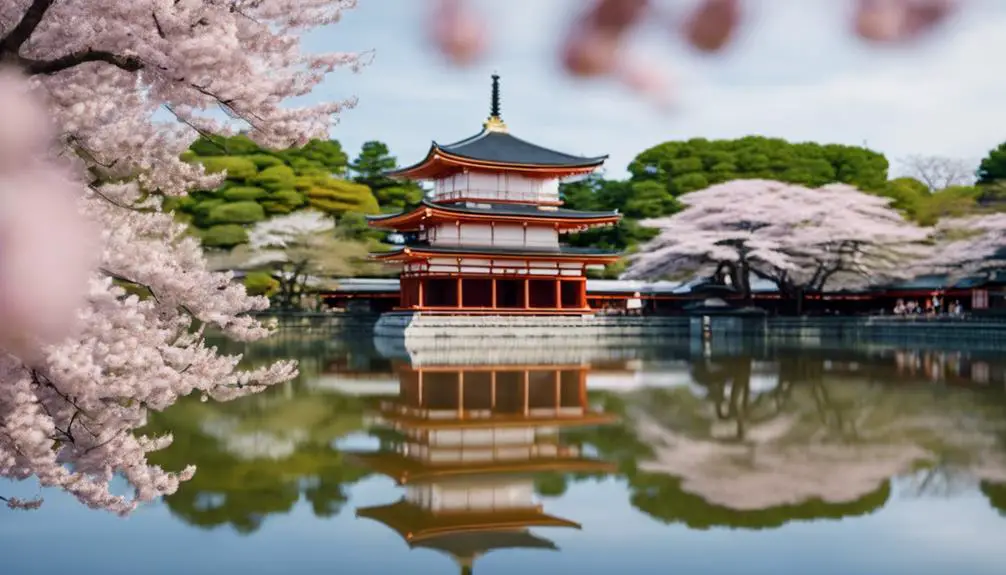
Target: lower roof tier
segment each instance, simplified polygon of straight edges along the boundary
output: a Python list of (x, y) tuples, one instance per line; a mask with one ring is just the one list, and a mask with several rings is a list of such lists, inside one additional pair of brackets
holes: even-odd
[(547, 514), (538, 509), (518, 509), (502, 511), (478, 511), (435, 514), (403, 499), (395, 503), (361, 508), (357, 509), (357, 516), (375, 520), (388, 526), (410, 542), (423, 540), (431, 537), (494, 530), (540, 527), (565, 527), (580, 528), (579, 523)]
[(598, 225), (609, 225), (617, 223), (621, 217), (617, 211), (596, 212), (543, 207), (526, 204), (456, 204), (436, 203), (428, 199), (423, 199), (419, 204), (409, 207), (400, 213), (367, 216), (368, 222), (373, 227), (403, 231), (417, 230), (419, 226), (440, 222), (493, 222), (519, 224), (530, 222), (540, 225), (549, 223), (563, 230), (581, 229)]
[(486, 246), (435, 246), (425, 243), (415, 243), (401, 246), (386, 252), (373, 253), (372, 258), (388, 261), (399, 261), (423, 259), (441, 256), (455, 257), (459, 256), (488, 257), (513, 260), (582, 261), (594, 264), (612, 263), (618, 260), (621, 254), (598, 249), (563, 246), (557, 248)]

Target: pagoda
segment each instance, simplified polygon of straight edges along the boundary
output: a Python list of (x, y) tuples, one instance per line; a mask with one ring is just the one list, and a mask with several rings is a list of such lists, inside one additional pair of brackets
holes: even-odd
[(464, 573), (472, 573), (474, 560), (492, 551), (504, 549), (558, 549), (553, 542), (529, 531), (533, 528), (554, 527), (581, 528), (576, 522), (548, 514), (536, 500), (534, 473), (612, 473), (615, 465), (584, 455), (578, 447), (561, 443), (559, 428), (610, 423), (614, 417), (590, 409), (586, 397), (586, 366), (452, 366), (399, 367), (399, 397), (381, 405), (380, 415), (386, 428), (375, 432), (382, 441), (377, 452), (353, 452), (346, 454), (404, 487), (404, 496), (397, 502), (357, 509), (357, 516), (381, 522), (399, 534), (411, 548), (436, 549), (452, 557)]
[(586, 296), (586, 270), (617, 261), (619, 254), (592, 249), (568, 247), (560, 243), (560, 235), (618, 223), (619, 212), (592, 212), (563, 209), (559, 189), (561, 179), (588, 175), (600, 167), (608, 156), (582, 157), (558, 152), (512, 136), (501, 117), (499, 75), (493, 74), (490, 115), (478, 134), (448, 145), (432, 143), (425, 158), (417, 164), (388, 173), (391, 177), (432, 182), (432, 191), (420, 203), (400, 213), (368, 217), (370, 226), (401, 233), (407, 242), (390, 251), (374, 254), (374, 258), (401, 266), (399, 304), (396, 310), (451, 315), (571, 315), (591, 313)]

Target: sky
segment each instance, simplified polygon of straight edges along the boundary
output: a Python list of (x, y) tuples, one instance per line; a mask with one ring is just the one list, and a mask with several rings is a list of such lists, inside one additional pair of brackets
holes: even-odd
[[(640, 152), (663, 141), (696, 138), (733, 138), (760, 135), (803, 141), (864, 145), (886, 154), (896, 175), (904, 174), (904, 160), (913, 155), (938, 155), (976, 162), (1006, 138), (1006, 114), (1000, 102), (1006, 91), (1006, 76), (990, 66), (1006, 48), (1006, 2), (994, 0), (969, 0), (964, 11), (938, 34), (911, 49), (877, 48), (859, 43), (849, 35), (847, 0), (749, 0), (748, 28), (724, 56), (710, 57), (692, 53), (672, 34), (673, 26), (653, 22), (633, 42), (632, 49), (675, 77), (677, 105), (669, 112), (609, 81), (571, 79), (558, 72), (558, 47), (566, 23), (585, 4), (583, 0), (517, 0), (476, 2), (490, 24), (490, 49), (481, 61), (467, 68), (451, 67), (427, 45), (427, 0), (362, 0), (338, 25), (312, 34), (305, 43), (309, 51), (374, 51), (372, 63), (357, 74), (338, 71), (313, 93), (312, 100), (358, 98), (358, 106), (344, 113), (331, 133), (353, 157), (365, 140), (384, 140), (403, 166), (422, 160), (431, 142), (449, 143), (477, 133), (489, 110), (490, 75), (496, 70), (502, 77), (502, 115), (514, 135), (570, 154), (610, 155), (605, 171), (609, 177), (624, 177), (627, 164)], [(695, 2), (680, 0), (664, 4), (685, 5)]]

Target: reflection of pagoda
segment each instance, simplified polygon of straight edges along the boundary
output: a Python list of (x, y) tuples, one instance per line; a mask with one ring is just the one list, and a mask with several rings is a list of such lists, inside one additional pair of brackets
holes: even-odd
[(534, 473), (611, 472), (614, 466), (584, 455), (578, 447), (561, 443), (559, 428), (609, 423), (613, 418), (588, 408), (586, 392), (586, 366), (501, 367), (497, 366), (403, 367), (399, 369), (399, 397), (381, 405), (381, 415), (390, 431), (382, 433), (382, 448), (376, 452), (353, 454), (364, 464), (404, 486), (405, 496), (396, 503), (359, 509), (357, 515), (378, 521), (397, 531), (411, 546), (440, 550), (454, 557), (466, 574), (471, 572), (473, 560), (493, 550), (520, 548), (556, 549), (555, 544), (528, 531), (534, 527), (580, 527), (576, 522), (547, 514), (535, 498)]

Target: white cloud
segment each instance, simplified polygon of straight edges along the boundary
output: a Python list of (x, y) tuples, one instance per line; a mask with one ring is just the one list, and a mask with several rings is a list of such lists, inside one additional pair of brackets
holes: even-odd
[(333, 136), (343, 141), (352, 153), (365, 139), (384, 139), (406, 164), (423, 155), (430, 140), (451, 141), (477, 131), (488, 107), (488, 74), (497, 69), (503, 77), (504, 117), (518, 136), (573, 153), (610, 153), (609, 170), (617, 175), (642, 149), (666, 140), (697, 137), (728, 138), (760, 133), (794, 140), (863, 144), (884, 152), (893, 161), (915, 152), (977, 159), (1006, 138), (1000, 99), (1006, 91), (1006, 75), (997, 74), (993, 59), (1006, 48), (1006, 5), (977, 0), (942, 36), (913, 50), (869, 50), (849, 40), (841, 2), (834, 0), (759, 0), (751, 14), (752, 25), (731, 53), (720, 59), (697, 58), (670, 40), (668, 26), (651, 26), (635, 43), (635, 48), (664, 61), (679, 74), (682, 106), (674, 115), (663, 114), (617, 87), (597, 82), (576, 82), (555, 74), (555, 50), (565, 21), (582, 4), (582, 0), (540, 0), (482, 1), (496, 41), (486, 61), (470, 70), (445, 69), (435, 55), (422, 49), (425, 2), (370, 0), (332, 31), (339, 41), (314, 37), (311, 48), (377, 48), (376, 64), (359, 76), (340, 75), (338, 91), (325, 86), (316, 97), (338, 97), (350, 91), (360, 96), (360, 108), (346, 114)]

